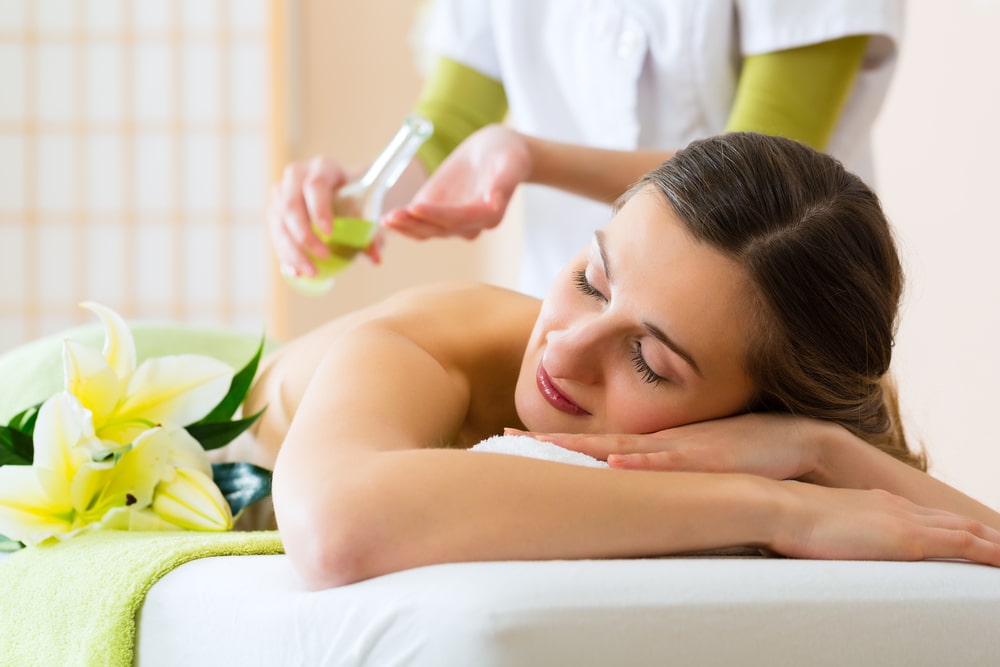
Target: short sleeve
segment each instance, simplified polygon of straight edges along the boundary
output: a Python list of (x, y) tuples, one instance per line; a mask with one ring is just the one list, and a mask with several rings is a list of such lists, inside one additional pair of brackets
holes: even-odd
[(491, 15), (491, 3), (486, 0), (436, 0), (430, 15), (423, 41), (426, 48), (436, 55), (443, 56), (496, 80), (502, 80), (498, 58), (496, 52)]
[(904, 0), (736, 0), (742, 56), (753, 55), (809, 45), (855, 35), (870, 35), (862, 69), (875, 69), (894, 55), (902, 36), (904, 7)]

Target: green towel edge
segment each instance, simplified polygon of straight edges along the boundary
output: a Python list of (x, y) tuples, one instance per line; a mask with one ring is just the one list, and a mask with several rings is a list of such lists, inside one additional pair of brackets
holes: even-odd
[(162, 577), (183, 563), (203, 557), (238, 555), (276, 555), (285, 553), (277, 531), (209, 533), (153, 533), (114, 531), (95, 531), (58, 543), (25, 549), (0, 560), (0, 665), (32, 665), (131, 666), (135, 658), (136, 617), (150, 588)]

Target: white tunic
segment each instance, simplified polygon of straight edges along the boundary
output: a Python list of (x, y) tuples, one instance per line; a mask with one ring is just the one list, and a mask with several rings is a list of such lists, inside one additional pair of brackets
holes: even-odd
[[(861, 177), (873, 182), (869, 132), (884, 98), (895, 64), (896, 48), (902, 32), (903, 0), (437, 0), (427, 34), (428, 48), (503, 82), (508, 100), (511, 126), (525, 133), (558, 141), (619, 149), (650, 148), (679, 149), (694, 139), (722, 132), (729, 117), (743, 57), (861, 34), (872, 35), (858, 79), (827, 149)], [(591, 234), (610, 219), (610, 207), (550, 189), (524, 186), (525, 221), (521, 289), (541, 297), (565, 262), (590, 241)]]

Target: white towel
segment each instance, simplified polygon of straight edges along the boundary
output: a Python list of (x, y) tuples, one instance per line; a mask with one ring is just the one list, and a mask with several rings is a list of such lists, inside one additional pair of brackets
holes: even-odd
[(497, 435), (488, 438), (473, 446), (470, 450), (485, 452), (508, 454), (597, 468), (609, 468), (607, 463), (582, 453), (566, 449), (554, 444), (537, 440), (528, 436), (518, 435)]

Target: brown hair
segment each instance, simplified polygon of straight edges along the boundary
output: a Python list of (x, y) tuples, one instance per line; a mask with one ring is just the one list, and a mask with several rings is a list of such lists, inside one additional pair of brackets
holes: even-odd
[(904, 279), (891, 228), (873, 191), (835, 159), (792, 140), (752, 133), (730, 133), (694, 142), (648, 174), (632, 190), (654, 185), (665, 197), (694, 238), (720, 249), (741, 264), (756, 288), (753, 331), (748, 334), (747, 369), (758, 390), (753, 410), (779, 411), (834, 421), (878, 448), (915, 467), (926, 469), (925, 457), (910, 450), (901, 424), (894, 387), (888, 375)]

